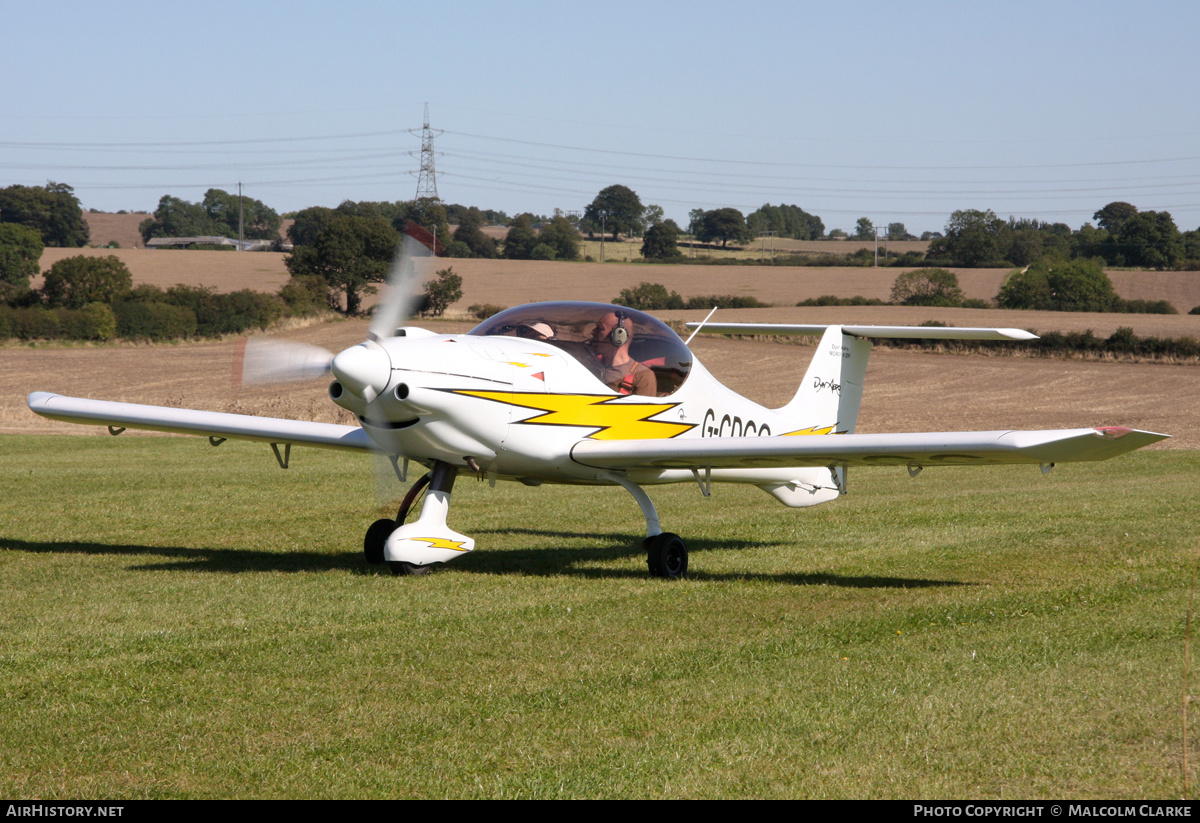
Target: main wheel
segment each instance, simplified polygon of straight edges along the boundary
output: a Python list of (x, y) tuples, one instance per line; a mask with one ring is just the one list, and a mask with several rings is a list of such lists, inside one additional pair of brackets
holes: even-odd
[(432, 567), (431, 565), (422, 565), (401, 561), (389, 561), (388, 566), (391, 572), (395, 576), (423, 576), (428, 575)]
[(384, 562), (384, 554), (385, 544), (389, 536), (399, 525), (395, 520), (387, 519), (381, 519), (374, 522), (368, 529), (364, 538), (364, 553), (366, 561), (371, 564), (380, 564)]
[(688, 559), (686, 544), (676, 533), (662, 533), (645, 540), (643, 544), (647, 551), (647, 561), (651, 576), (673, 579), (681, 578), (687, 573)]

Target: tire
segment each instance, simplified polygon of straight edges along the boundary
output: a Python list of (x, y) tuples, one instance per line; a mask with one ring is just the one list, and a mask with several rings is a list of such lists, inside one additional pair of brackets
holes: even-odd
[(402, 561), (389, 561), (388, 566), (393, 576), (410, 576), (419, 577), (428, 575), (432, 568), (432, 565), (420, 565)]
[(399, 525), (396, 521), (388, 519), (381, 519), (374, 522), (368, 529), (364, 538), (364, 555), (367, 562), (371, 564), (380, 564), (384, 562), (384, 550), (386, 541), (391, 534)]
[(668, 579), (679, 579), (686, 575), (688, 560), (686, 544), (676, 533), (663, 533), (646, 539), (643, 544), (647, 551), (647, 560), (649, 571), (652, 576)]

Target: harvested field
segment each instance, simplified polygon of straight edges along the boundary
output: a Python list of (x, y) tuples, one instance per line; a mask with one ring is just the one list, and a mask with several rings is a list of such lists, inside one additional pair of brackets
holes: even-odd
[(90, 241), (92, 245), (103, 246), (115, 241), (123, 249), (143, 248), (144, 244), (139, 229), (140, 223), (153, 216), (148, 214), (121, 214), (84, 212), (84, 219), (90, 230)]
[[(713, 294), (749, 295), (769, 304), (792, 305), (805, 298), (827, 294), (887, 299), (898, 270), (847, 268), (783, 268), (752, 266), (729, 267), (681, 265), (664, 266), (469, 259), (448, 259), (437, 262), (463, 276), (463, 298), (451, 307), (451, 312), (465, 312), (469, 305), (488, 303), (510, 306), (534, 300), (589, 300), (609, 302), (624, 290), (646, 281), (662, 283), (685, 297)], [(43, 271), (65, 257), (115, 255), (125, 263), (137, 284), (147, 283), (166, 288), (179, 283), (208, 286), (225, 293), (247, 288), (274, 293), (288, 280), (283, 253), (125, 249), (75, 249), (47, 248), (39, 262)], [(960, 280), (968, 296), (993, 297), (1008, 270), (960, 270)], [(364, 305), (373, 306), (375, 297), (366, 297)], [(40, 288), (40, 277), (32, 285)]]
[[(181, 283), (212, 287), (221, 293), (249, 289), (271, 293), (276, 292), (289, 278), (283, 260), (286, 254), (271, 252), (256, 252), (214, 251), (83, 248), (46, 248), (39, 264), (44, 271), (63, 258), (75, 256), (99, 256), (116, 255), (129, 269), (136, 284), (151, 284), (165, 288)], [(40, 278), (35, 278), (34, 287), (41, 287)]]

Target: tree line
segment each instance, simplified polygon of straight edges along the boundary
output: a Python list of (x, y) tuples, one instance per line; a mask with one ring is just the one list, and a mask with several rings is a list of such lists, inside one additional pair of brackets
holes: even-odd
[[(284, 261), (292, 276), (318, 278), (327, 288), (327, 303), (348, 314), (360, 313), (363, 297), (384, 279), (401, 231), (411, 221), (435, 234), (441, 256), (549, 260), (579, 260), (581, 238), (602, 233), (616, 241), (623, 235), (642, 236), (642, 257), (668, 263), (682, 258), (677, 239), (685, 232), (657, 205), (644, 205), (635, 191), (617, 183), (601, 190), (575, 223), (559, 212), (552, 216), (518, 215), (426, 199), (393, 202), (345, 201), (335, 208), (314, 206), (293, 213), (288, 235), (293, 251)], [(942, 232), (932, 238), (925, 256), (913, 252), (898, 263), (964, 267), (1027, 267), (1018, 277), (1010, 278), (1009, 295), (998, 298), (1001, 306), (1021, 298), (1029, 308), (1061, 302), (1052, 274), (1067, 260), (1098, 260), (1109, 266), (1200, 267), (1200, 230), (1181, 233), (1168, 212), (1142, 211), (1120, 200), (1102, 207), (1077, 231), (1065, 224), (1012, 217), (1005, 221), (991, 211), (955, 210)], [(54, 306), (50, 293), (33, 293), (28, 287), (45, 245), (82, 246), (90, 240), (78, 200), (69, 185), (51, 182), (44, 187), (11, 186), (0, 191), (0, 298), (11, 307)], [(236, 235), (240, 214), (245, 238), (278, 239), (281, 216), (260, 201), (211, 188), (199, 204), (166, 195), (141, 226), (142, 237)], [(746, 217), (734, 207), (690, 211), (687, 233), (702, 243), (739, 244), (765, 232), (806, 241), (839, 235), (838, 229), (827, 233), (820, 217), (791, 204), (764, 205)], [(875, 237), (875, 227), (866, 217), (857, 220), (854, 237)], [(499, 224), (508, 226), (503, 240), (494, 239), (483, 228)], [(888, 237), (910, 237), (902, 223), (889, 224)]]

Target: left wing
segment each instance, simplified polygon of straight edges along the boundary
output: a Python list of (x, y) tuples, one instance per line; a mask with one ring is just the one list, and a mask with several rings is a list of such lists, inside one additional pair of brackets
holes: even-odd
[(373, 451), (372, 441), (360, 427), (352, 426), (137, 404), (93, 400), (63, 396), (47, 392), (33, 392), (28, 397), (29, 409), (47, 418), (66, 422), (109, 426), (112, 430), (131, 428), (223, 438), (231, 438), (278, 444), (291, 444), (357, 451)]
[(1062, 462), (1106, 460), (1164, 439), (1167, 435), (1119, 427), (1099, 427), (1058, 430), (747, 437), (601, 441), (586, 439), (575, 444), (570, 455), (577, 463), (598, 468), (621, 470), (655, 468), (666, 469), (749, 468), (821, 466), (1047, 464)]

